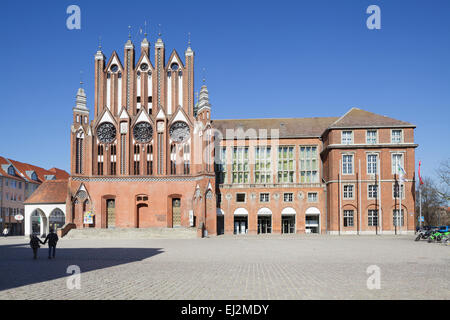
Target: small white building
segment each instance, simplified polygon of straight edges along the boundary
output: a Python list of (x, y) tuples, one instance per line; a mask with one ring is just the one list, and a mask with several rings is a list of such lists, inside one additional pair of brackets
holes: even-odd
[(68, 195), (68, 180), (47, 180), (41, 184), (38, 188), (24, 203), (25, 215), (24, 219), (25, 229), (25, 236), (33, 234), (44, 236), (48, 234), (50, 227), (55, 229), (60, 228), (65, 224), (66, 218), (66, 199)]

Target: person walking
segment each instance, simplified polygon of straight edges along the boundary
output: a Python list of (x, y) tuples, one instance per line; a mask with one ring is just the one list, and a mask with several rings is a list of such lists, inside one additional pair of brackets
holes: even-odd
[(33, 259), (37, 259), (37, 252), (40, 247), (39, 243), (44, 244), (36, 235), (32, 234), (31, 236), (30, 234), (30, 244), (29, 242), (31, 249), (32, 247), (33, 253)]
[(56, 245), (59, 239), (53, 228), (51, 228), (49, 233), (46, 238), (44, 242), (44, 246), (47, 241), (48, 241), (49, 250), (48, 253), (48, 259), (55, 258)]
[(9, 230), (6, 226), (3, 231), (4, 238), (5, 237), (7, 237), (9, 233)]

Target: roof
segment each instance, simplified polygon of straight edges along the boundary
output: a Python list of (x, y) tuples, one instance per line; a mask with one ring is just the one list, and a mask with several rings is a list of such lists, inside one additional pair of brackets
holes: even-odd
[(331, 123), (330, 129), (336, 128), (373, 127), (415, 127), (413, 124), (403, 121), (398, 120), (356, 108), (353, 108), (345, 114), (332, 124)]
[[(31, 175), (34, 171), (36, 174), (38, 179), (38, 183), (46, 180), (46, 175), (49, 179), (52, 175), (56, 179), (68, 180), (69, 174), (65, 171), (61, 169), (55, 168), (48, 170), (44, 169), (44, 168), (10, 159), (5, 158), (0, 156), (0, 176), (8, 177), (25, 181), (34, 181), (31, 179)], [(13, 176), (8, 174), (7, 169), (11, 164), (16, 171), (17, 175)]]
[(242, 129), (246, 138), (250, 138), (251, 129), (255, 130), (255, 134), (260, 136), (259, 129), (266, 129), (268, 138), (270, 137), (271, 129), (279, 129), (279, 138), (316, 137), (321, 137), (326, 130), (348, 128), (368, 128), (391, 127), (411, 127), (415, 128), (415, 125), (407, 122), (398, 120), (356, 108), (352, 108), (347, 113), (340, 117), (325, 117), (303, 118), (282, 118), (252, 119), (212, 120), (213, 127), (222, 133), (224, 139), (227, 139), (226, 134), (226, 129), (232, 129), (237, 130)]
[[(325, 130), (335, 121), (339, 119), (336, 117), (316, 117), (314, 118), (279, 118), (257, 119), (215, 120), (212, 121), (213, 127), (221, 132), (224, 138), (226, 139), (227, 129), (232, 129), (237, 130), (241, 129), (245, 132), (250, 129), (256, 130), (255, 134), (259, 135), (259, 129), (267, 129), (267, 136), (271, 138), (271, 129), (279, 129), (279, 138), (308, 137), (320, 137), (324, 130)], [(248, 135), (249, 132), (245, 133)]]
[(42, 183), (32, 194), (24, 203), (25, 204), (50, 203), (65, 203), (68, 193), (68, 180), (47, 180)]

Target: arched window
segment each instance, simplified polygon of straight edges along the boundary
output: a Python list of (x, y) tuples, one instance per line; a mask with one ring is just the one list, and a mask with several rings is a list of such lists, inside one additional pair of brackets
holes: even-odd
[(75, 173), (78, 174), (82, 174), (83, 172), (82, 160), (83, 158), (83, 145), (84, 135), (82, 131), (79, 131), (76, 138), (75, 166)]

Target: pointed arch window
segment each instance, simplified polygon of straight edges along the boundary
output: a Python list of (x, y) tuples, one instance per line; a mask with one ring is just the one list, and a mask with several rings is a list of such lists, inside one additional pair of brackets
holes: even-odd
[(190, 145), (191, 144), (187, 143), (183, 146), (183, 171), (185, 175), (191, 174), (190, 173)]
[(176, 174), (176, 145), (174, 144), (171, 145), (170, 154), (170, 173), (174, 175)]
[(83, 167), (82, 162), (83, 164), (83, 159), (84, 135), (82, 131), (81, 131), (77, 133), (75, 144), (76, 142), (75, 150), (76, 148), (75, 155), (75, 173), (78, 174), (82, 174), (83, 172)]
[(137, 144), (135, 144), (134, 147), (134, 175), (139, 175), (140, 173), (139, 166), (140, 168), (140, 146)]
[(153, 173), (153, 146), (151, 145), (147, 145), (147, 158), (146, 167), (147, 175), (152, 175)]

